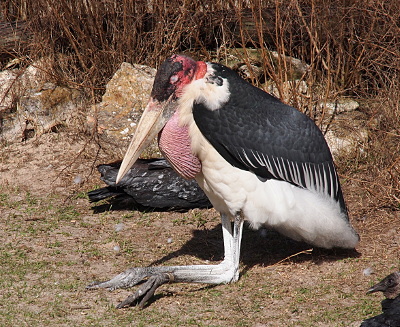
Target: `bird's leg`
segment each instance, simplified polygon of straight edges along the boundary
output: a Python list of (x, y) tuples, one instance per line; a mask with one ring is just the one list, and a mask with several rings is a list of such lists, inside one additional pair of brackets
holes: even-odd
[(242, 235), (243, 227), (243, 223), (244, 219), (241, 213), (237, 213), (234, 218), (233, 227), (233, 235), (232, 232), (232, 228), (230, 220), (228, 217), (221, 216), (223, 231), (225, 233), (228, 235), (223, 235), (224, 245), (224, 262), (230, 262), (234, 269), (233, 274), (232, 282), (239, 280), (239, 270), (240, 252)]
[(129, 288), (147, 279), (139, 288), (136, 293), (130, 296), (124, 301), (117, 306), (117, 308), (123, 308), (138, 303), (139, 308), (143, 308), (148, 299), (152, 296), (157, 288), (163, 284), (170, 282), (180, 282), (203, 283), (216, 284), (233, 282), (238, 280), (239, 276), (239, 268), (240, 248), (243, 224), (243, 216), (239, 213), (234, 217), (233, 232), (230, 217), (223, 214), (221, 216), (224, 245), (224, 259), (220, 264), (214, 265), (165, 266), (155, 267), (138, 267), (129, 269), (106, 282), (94, 283), (88, 286), (87, 289), (105, 288), (112, 290), (120, 288)]

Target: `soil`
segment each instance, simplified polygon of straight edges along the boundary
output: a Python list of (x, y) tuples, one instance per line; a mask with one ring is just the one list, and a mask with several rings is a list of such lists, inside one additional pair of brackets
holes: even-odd
[(59, 131), (0, 148), (0, 228), (2, 264), (0, 290), (0, 325), (59, 326), (254, 326), (358, 326), (362, 320), (380, 312), (381, 294), (365, 295), (366, 290), (380, 279), (399, 268), (400, 228), (400, 213), (392, 208), (376, 207), (372, 210), (362, 210), (368, 195), (349, 180), (344, 181), (343, 188), (352, 221), (362, 240), (355, 251), (323, 250), (293, 241), (269, 230), (254, 231), (246, 227), (244, 232), (240, 280), (235, 284), (213, 286), (180, 284), (167, 284), (158, 289), (154, 298), (144, 310), (133, 308), (117, 310), (115, 306), (136, 289), (111, 291), (104, 290), (88, 291), (84, 289), (91, 281), (108, 279), (132, 266), (217, 263), (223, 256), (221, 228), (218, 214), (214, 209), (189, 211), (185, 213), (169, 212), (145, 213), (129, 209), (113, 210), (112, 203), (90, 204), (85, 193), (103, 185), (95, 168), (97, 164), (110, 162), (120, 158), (122, 152), (101, 147), (89, 136), (76, 135), (67, 131)]

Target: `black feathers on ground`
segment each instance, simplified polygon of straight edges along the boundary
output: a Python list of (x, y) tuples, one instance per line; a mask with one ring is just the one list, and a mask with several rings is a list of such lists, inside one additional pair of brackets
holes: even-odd
[(361, 324), (361, 327), (400, 327), (400, 272), (396, 272), (391, 274), (386, 277), (380, 282), (369, 289), (367, 293), (379, 292), (380, 290), (385, 295), (386, 299), (381, 302), (382, 308), (382, 314), (379, 315), (366, 320)]
[(140, 210), (184, 211), (195, 208), (210, 208), (212, 206), (208, 199), (195, 180), (187, 180), (181, 177), (176, 173), (165, 159), (139, 159), (121, 181), (116, 186), (115, 181), (119, 168), (120, 162), (116, 163), (99, 165), (98, 170), (101, 174), (101, 179), (109, 186), (88, 192), (89, 200), (95, 202), (113, 197), (115, 197), (117, 201), (122, 202), (124, 207), (129, 207)]

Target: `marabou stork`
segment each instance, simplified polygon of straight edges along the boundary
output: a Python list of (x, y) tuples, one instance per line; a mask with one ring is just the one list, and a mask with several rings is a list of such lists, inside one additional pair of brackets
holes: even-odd
[(363, 322), (360, 327), (389, 327), (400, 326), (400, 270), (387, 276), (381, 281), (370, 288), (366, 293), (382, 292), (386, 298), (381, 302), (382, 310), (382, 314), (376, 316), (368, 319)]
[(194, 179), (190, 180), (184, 179), (174, 171), (168, 161), (162, 158), (155, 158), (151, 159), (138, 159), (135, 163), (117, 184), (115, 182), (121, 163), (101, 164), (97, 168), (101, 174), (101, 178), (108, 186), (88, 192), (89, 202), (95, 202), (113, 197), (116, 197), (114, 203), (119, 203), (139, 210), (184, 211), (195, 208), (211, 208), (212, 206), (202, 189), (200, 188)]
[(147, 145), (157, 135), (160, 150), (179, 174), (188, 179), (195, 178), (221, 216), (224, 247), (224, 260), (216, 265), (203, 265), (132, 268), (105, 282), (92, 284), (89, 288), (106, 288), (111, 289), (131, 287), (147, 279), (137, 292), (118, 305), (119, 308), (138, 303), (141, 308), (160, 285), (169, 282), (191, 282), (217, 284), (237, 281), (239, 277), (239, 260), (243, 221), (247, 220), (252, 227), (268, 226), (296, 240), (304, 241), (319, 247), (330, 248), (335, 247), (354, 248), (360, 239), (350, 224), (339, 181), (329, 148), (321, 132), (311, 119), (294, 108), (283, 103), (276, 98), (246, 82), (235, 72), (221, 64), (194, 60), (182, 55), (174, 55), (165, 60), (157, 72), (150, 99), (138, 125), (136, 132), (124, 158), (117, 179), (117, 183), (134, 163)]

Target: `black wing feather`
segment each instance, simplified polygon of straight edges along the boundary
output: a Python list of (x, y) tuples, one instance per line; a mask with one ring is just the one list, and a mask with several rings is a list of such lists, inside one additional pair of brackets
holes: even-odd
[(204, 102), (193, 103), (193, 113), (196, 124), (202, 133), (218, 152), (232, 165), (238, 168), (251, 171), (261, 178), (283, 180), (297, 186), (329, 195), (339, 202), (343, 211), (347, 212), (340, 186), (330, 151), (322, 133), (311, 119), (294, 108), (283, 103), (276, 98), (244, 81), (233, 71), (221, 65), (213, 64), (217, 74), (229, 82), (230, 99), (218, 110), (210, 110)]

